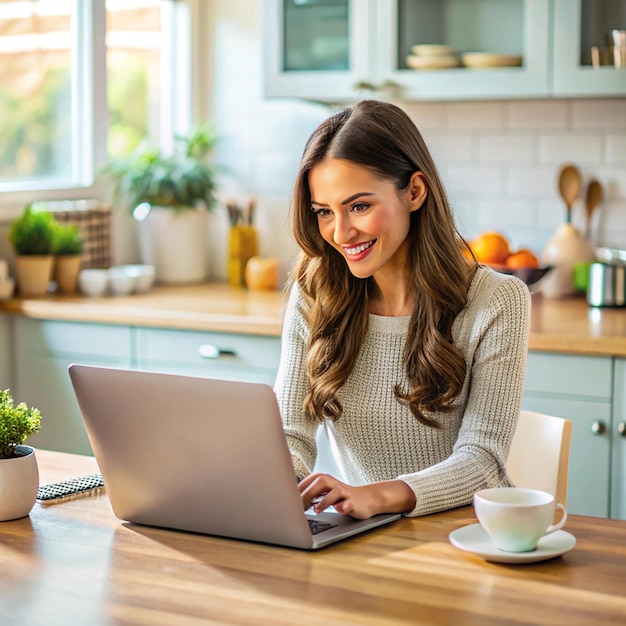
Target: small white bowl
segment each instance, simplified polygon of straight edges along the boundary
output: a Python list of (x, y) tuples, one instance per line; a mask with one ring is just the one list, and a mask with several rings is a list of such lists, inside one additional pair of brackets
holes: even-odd
[(13, 278), (8, 277), (0, 282), (0, 300), (5, 300), (11, 298), (14, 292), (15, 283)]
[(87, 296), (94, 297), (100, 297), (105, 295), (109, 281), (109, 274), (107, 269), (89, 268), (81, 270), (79, 277), (79, 286), (82, 293)]
[(118, 266), (109, 268), (108, 273), (110, 291), (117, 296), (123, 296), (131, 294), (135, 290), (136, 284), (136, 277), (134, 273), (130, 272), (126, 266)]
[(149, 291), (153, 286), (155, 279), (155, 266), (148, 264), (133, 264), (125, 266), (125, 267), (136, 276), (135, 291), (138, 293), (144, 293)]

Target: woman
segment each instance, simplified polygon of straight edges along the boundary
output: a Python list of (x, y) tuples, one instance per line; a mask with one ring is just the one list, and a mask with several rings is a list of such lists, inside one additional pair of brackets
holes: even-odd
[[(530, 296), (525, 285), (515, 277), (503, 275), (468, 259), (469, 248), (457, 231), (445, 191), (424, 141), (409, 117), (395, 105), (370, 100), (361, 102), (329, 117), (313, 132), (306, 145), (293, 190), (291, 213), (293, 232), (301, 250), (285, 318), (281, 360), (275, 388), (304, 505), (313, 503), (316, 514), (332, 505), (341, 513), (364, 519), (379, 513), (398, 511), (414, 517), (470, 503), (474, 492), (485, 487), (510, 485), (504, 466), (520, 409), (529, 329)], [(324, 473), (311, 473), (317, 457), (315, 433), (321, 422), (327, 427), (345, 481)]]

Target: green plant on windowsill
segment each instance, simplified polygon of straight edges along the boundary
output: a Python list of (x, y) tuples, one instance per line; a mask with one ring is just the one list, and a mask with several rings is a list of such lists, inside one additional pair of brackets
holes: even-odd
[(66, 224), (56, 223), (54, 229), (54, 250), (57, 255), (78, 255), (82, 254), (83, 248), (83, 240), (81, 235), (77, 226), (70, 224)]
[(175, 148), (173, 154), (167, 156), (154, 148), (142, 146), (126, 157), (113, 159), (102, 169), (101, 173), (115, 182), (115, 197), (132, 212), (140, 205), (146, 203), (152, 206), (169, 207), (179, 211), (185, 208), (193, 208), (200, 203), (209, 211), (216, 206), (216, 171), (213, 165), (209, 163), (208, 157), (216, 143), (216, 137), (210, 128), (205, 124), (195, 128), (187, 136), (175, 136)]
[(17, 449), (25, 440), (29, 436), (39, 431), (41, 420), (41, 415), (38, 409), (28, 407), (25, 403), (15, 404), (9, 389), (0, 390), (0, 459), (16, 458), (22, 456)]
[(56, 223), (51, 213), (43, 211), (34, 211), (29, 204), (24, 210), (21, 216), (12, 222), (9, 231), (9, 240), (17, 255), (28, 256), (44, 256), (53, 254), (55, 250), (55, 239)]

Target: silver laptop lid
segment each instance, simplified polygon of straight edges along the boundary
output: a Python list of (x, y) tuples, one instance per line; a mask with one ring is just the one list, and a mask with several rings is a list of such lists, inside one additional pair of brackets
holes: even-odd
[(114, 513), (121, 519), (138, 523), (303, 548), (312, 548), (313, 541), (301, 502), (273, 388), (263, 384), (223, 381), (170, 374), (126, 370), (73, 364), (68, 370), (83, 417), (90, 442), (102, 473)]

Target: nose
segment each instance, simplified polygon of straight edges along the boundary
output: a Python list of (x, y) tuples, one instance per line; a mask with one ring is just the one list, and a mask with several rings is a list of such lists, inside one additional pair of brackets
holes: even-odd
[(338, 214), (335, 219), (334, 238), (335, 243), (342, 245), (342, 244), (349, 243), (354, 236), (357, 230), (353, 225), (351, 220), (350, 215)]

